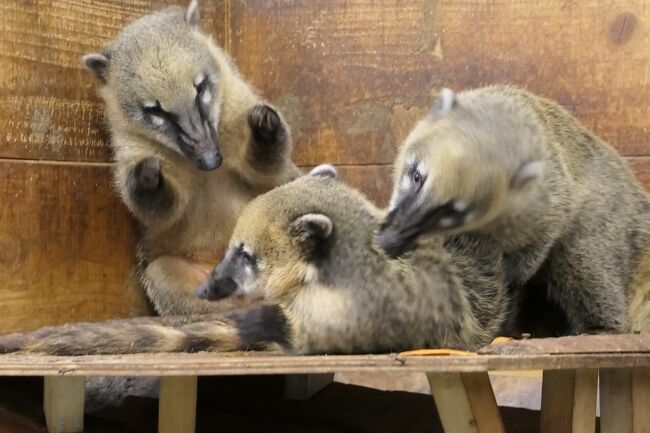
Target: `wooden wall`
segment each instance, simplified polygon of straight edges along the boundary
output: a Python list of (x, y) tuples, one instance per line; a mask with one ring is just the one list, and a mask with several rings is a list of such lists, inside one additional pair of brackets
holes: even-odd
[[(650, 185), (650, 86), (650, 0), (533, 1), (529, 0), (205, 0), (201, 2), (204, 26), (233, 55), (241, 70), (269, 99), (283, 109), (294, 130), (296, 162), (306, 167), (327, 161), (339, 165), (345, 178), (383, 205), (390, 189), (390, 166), (397, 146), (416, 120), (425, 113), (440, 85), (459, 89), (495, 82), (515, 83), (561, 102), (588, 126), (619, 149), (646, 185)], [(110, 190), (110, 155), (102, 125), (102, 108), (95, 94), (95, 81), (80, 67), (79, 58), (112, 38), (127, 21), (174, 1), (121, 0), (7, 0), (0, 3), (0, 318), (0, 332), (74, 320), (97, 320), (129, 314), (134, 301), (124, 286), (132, 264), (131, 252), (135, 226)]]

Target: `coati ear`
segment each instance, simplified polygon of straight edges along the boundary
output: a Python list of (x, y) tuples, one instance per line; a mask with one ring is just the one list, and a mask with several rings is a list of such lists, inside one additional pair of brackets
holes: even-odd
[(95, 74), (95, 76), (103, 82), (105, 82), (107, 78), (107, 74), (108, 66), (109, 56), (101, 53), (91, 53), (82, 57), (82, 62), (87, 69)]
[(520, 190), (522, 189), (531, 182), (540, 177), (543, 173), (544, 165), (542, 161), (532, 161), (524, 164), (517, 170), (511, 182), (511, 187), (516, 190)]
[(192, 0), (189, 5), (186, 12), (185, 18), (186, 22), (195, 27), (200, 27), (200, 17), (198, 0)]
[(289, 231), (294, 240), (299, 246), (303, 252), (309, 255), (314, 253), (317, 249), (320, 243), (329, 238), (333, 230), (333, 224), (330, 218), (325, 215), (316, 213), (310, 213), (297, 217), (290, 225)]
[(336, 169), (333, 165), (327, 164), (322, 164), (312, 169), (309, 173), (310, 176), (319, 176), (336, 179), (338, 178), (338, 173)]
[(442, 117), (448, 113), (453, 109), (457, 102), (456, 94), (452, 90), (448, 88), (442, 88), (440, 91), (436, 100), (429, 115), (434, 121)]

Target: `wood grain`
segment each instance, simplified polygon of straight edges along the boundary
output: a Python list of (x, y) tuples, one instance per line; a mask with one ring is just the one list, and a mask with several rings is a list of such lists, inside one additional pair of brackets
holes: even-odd
[[(0, 3), (0, 134), (0, 157), (81, 161), (108, 161), (110, 156), (103, 125), (102, 107), (96, 96), (96, 87), (93, 77), (81, 66), (81, 55), (96, 51), (113, 38), (126, 23), (151, 11), (173, 4), (189, 2), (169, 0), (139, 0), (105, 1), (75, 0), (39, 0), (31, 1), (7, 0)], [(219, 39), (223, 38), (224, 2), (220, 0), (202, 0), (202, 18), (205, 28)]]
[(650, 366), (650, 354), (523, 355), (455, 356), (411, 356), (403, 357), (395, 354), (369, 355), (288, 356), (258, 352), (235, 352), (231, 353), (171, 353), (95, 356), (72, 356), (64, 357), (21, 354), (0, 355), (0, 376), (159, 376), (224, 375), (289, 374), (314, 374), (338, 372), (391, 372), (468, 373), (489, 371), (578, 369), (591, 368), (646, 368)]
[(632, 382), (632, 369), (618, 368), (600, 369), (600, 431), (603, 433), (633, 433), (633, 419)]
[(649, 74), (650, 68), (649, 36), (650, 6), (642, 0), (573, 2), (554, 0), (545, 2), (500, 0), (490, 2), (439, 0), (396, 1), (392, 0), (306, 0), (289, 2), (232, 0), (229, 48), (245, 74), (284, 110), (294, 128), (298, 161), (306, 165), (322, 162), (363, 164), (391, 162), (396, 146), (428, 108), (437, 89), (443, 85), (461, 89), (498, 82), (513, 83), (559, 101), (583, 122), (627, 155), (648, 155), (650, 120), (646, 114), (646, 101), (650, 100)]
[(50, 376), (44, 378), (44, 396), (43, 409), (46, 419), (47, 429), (49, 433), (80, 433), (84, 431), (85, 377), (64, 377)]
[(197, 376), (191, 376), (179, 377), (171, 376), (161, 378), (160, 387), (159, 409), (158, 422), (158, 433), (195, 433), (196, 426), (197, 398)]
[(133, 300), (125, 290), (125, 284), (133, 263), (133, 247), (134, 227), (125, 209), (111, 192), (109, 167), (102, 165), (85, 165), (0, 161), (0, 258), (0, 333), (37, 328), (49, 324), (59, 324), (76, 320), (100, 320), (128, 315)]

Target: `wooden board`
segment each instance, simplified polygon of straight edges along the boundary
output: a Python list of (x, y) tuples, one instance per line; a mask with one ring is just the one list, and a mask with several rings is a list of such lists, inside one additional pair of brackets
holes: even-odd
[(627, 155), (648, 155), (650, 119), (646, 114), (647, 102), (650, 98), (649, 73), (650, 5), (642, 0), (583, 2), (511, 0), (457, 2), (452, 0), (373, 0), (369, 1), (307, 0), (288, 2), (231, 0), (227, 46), (240, 65), (242, 71), (281, 107), (285, 109), (295, 131), (298, 159), (301, 163), (314, 164), (323, 161), (366, 164), (391, 162), (395, 148), (415, 121), (427, 111), (437, 87), (444, 86), (460, 89), (496, 82), (513, 83), (559, 101), (587, 125)]
[[(110, 156), (102, 123), (102, 107), (97, 98), (95, 80), (82, 66), (80, 60), (82, 55), (97, 51), (107, 42), (112, 39), (127, 22), (151, 11), (172, 4), (189, 2), (169, 0), (78, 1), (74, 0), (32, 1), (7, 0), (0, 3), (0, 61), (3, 66), (0, 73), (0, 157), (85, 161), (108, 161)], [(218, 38), (222, 38), (223, 2), (216, 0), (202, 0), (202, 18), (206, 28)]]
[(421, 357), (417, 356), (403, 357), (394, 354), (382, 355), (334, 355), (312, 356), (288, 356), (251, 352), (241, 353), (198, 353), (192, 354), (174, 353), (125, 355), (63, 357), (22, 354), (0, 355), (0, 376), (151, 376), (301, 374), (344, 372), (447, 372), (464, 373), (506, 370), (608, 368), (650, 367), (650, 354), (555, 355), (481, 356), (443, 356)]
[(568, 337), (515, 340), (490, 345), (478, 350), (482, 354), (518, 355), (529, 354), (608, 354), (631, 353), (650, 353), (650, 333), (637, 334), (599, 335), (566, 336)]
[(0, 261), (0, 333), (37, 328), (49, 324), (60, 324), (76, 320), (98, 321), (127, 315), (134, 301), (125, 290), (125, 284), (133, 263), (132, 255), (134, 227), (126, 211), (111, 192), (109, 167), (102, 165), (59, 164), (11, 161), (0, 161)]

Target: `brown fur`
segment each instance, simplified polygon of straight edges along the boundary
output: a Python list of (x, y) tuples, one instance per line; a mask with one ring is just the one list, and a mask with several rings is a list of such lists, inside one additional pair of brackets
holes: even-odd
[[(513, 87), (493, 86), (453, 95), (446, 90), (431, 114), (417, 125), (406, 140), (395, 165), (396, 183), (390, 216), (384, 225), (384, 243), (394, 245), (400, 238), (399, 232), (419, 215), (437, 215), (432, 210), (446, 203), (461, 203), (459, 212), (445, 213), (447, 227), (428, 223), (426, 218), (414, 225), (430, 226), (418, 234), (467, 232), (478, 242), (504, 252), (509, 279), (519, 294), (535, 274), (537, 283), (566, 311), (571, 333), (637, 330), (650, 330), (650, 316), (644, 303), (650, 292), (646, 277), (650, 244), (650, 203), (648, 196), (617, 152), (587, 129), (556, 103)], [(418, 192), (409, 186), (409, 165), (422, 167), (426, 179)], [(520, 170), (529, 163), (533, 170)]]
[[(125, 204), (141, 224), (143, 233), (138, 246), (138, 277), (157, 312), (164, 315), (192, 314), (225, 310), (242, 304), (236, 302), (210, 303), (194, 298), (193, 293), (222, 255), (238, 215), (252, 198), (299, 175), (299, 171), (290, 160), (291, 142), (289, 128), (277, 111), (270, 107), (240, 75), (225, 52), (214, 43), (198, 26), (198, 9), (194, 1), (187, 12), (177, 7), (171, 7), (142, 18), (129, 25), (99, 54), (88, 55), (84, 62), (100, 79), (100, 94), (105, 103), (105, 115), (110, 130), (115, 162), (115, 187)], [(193, 79), (202, 74), (212, 77), (214, 83), (207, 115), (214, 124), (223, 160), (221, 167), (211, 171), (199, 170), (164, 131), (157, 130), (141, 105), (158, 101), (161, 107), (177, 114), (179, 125), (189, 124), (197, 93)], [(267, 133), (269, 128), (277, 128), (277, 138), (259, 138), (252, 129)]]
[(204, 350), (235, 350), (266, 343), (278, 343), (291, 352), (300, 354), (386, 352), (425, 347), (445, 347), (475, 349), (490, 342), (506, 318), (508, 303), (499, 256), (463, 237), (444, 245), (441, 239), (429, 239), (403, 258), (391, 260), (374, 243), (374, 233), (381, 214), (365, 197), (335, 179), (319, 175), (305, 176), (256, 198), (244, 210), (236, 226), (224, 261), (214, 270), (202, 296), (237, 285), (235, 292), (254, 298), (261, 297), (277, 307), (263, 305), (232, 313), (220, 319), (215, 316), (162, 321), (125, 321), (102, 324), (77, 325), (56, 329), (31, 334), (0, 338), (0, 352), (22, 350), (64, 354), (132, 352), (133, 348), (141, 352)]

